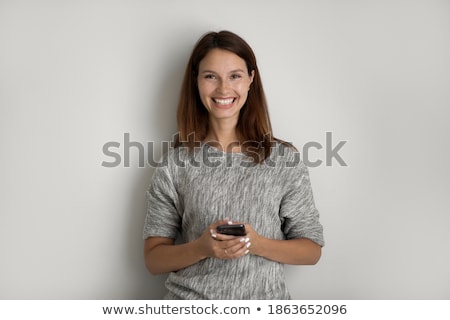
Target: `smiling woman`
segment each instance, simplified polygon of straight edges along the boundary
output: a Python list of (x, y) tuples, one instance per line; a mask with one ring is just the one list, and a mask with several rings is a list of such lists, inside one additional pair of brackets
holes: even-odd
[[(241, 150), (251, 156), (255, 161), (260, 162), (270, 155), (273, 139), (267, 104), (255, 56), (250, 46), (240, 36), (228, 31), (222, 31), (217, 33), (213, 32), (207, 34), (199, 40), (192, 53), (187, 65), (178, 107), (177, 119), (179, 132), (179, 138), (176, 142), (176, 147), (182, 145), (187, 147), (191, 150), (201, 141), (209, 141), (220, 149), (235, 148), (236, 140), (248, 150)], [(213, 133), (217, 130), (210, 130), (210, 126), (222, 126), (222, 141)], [(225, 118), (224, 121), (215, 121), (215, 114)], [(215, 109), (213, 114), (208, 112)], [(226, 111), (222, 109), (232, 109)]]
[[(265, 96), (253, 51), (243, 39), (231, 32), (210, 32), (200, 39), (193, 51), (186, 69), (177, 115), (179, 134), (174, 148), (164, 155), (164, 165), (157, 167), (147, 194), (148, 206), (143, 235), (145, 240), (145, 264), (152, 274), (170, 273), (166, 283), (168, 299), (289, 299), (290, 295), (284, 279), (284, 264), (303, 265), (317, 263), (321, 255), (321, 248), (324, 244), (322, 227), (313, 197), (307, 167), (300, 161), (296, 161), (298, 153), (292, 145), (273, 137)], [(223, 225), (239, 226), (241, 233), (233, 235), (221, 233)], [(200, 160), (209, 154), (227, 161), (211, 163)], [(174, 242), (181, 234), (181, 243)]]

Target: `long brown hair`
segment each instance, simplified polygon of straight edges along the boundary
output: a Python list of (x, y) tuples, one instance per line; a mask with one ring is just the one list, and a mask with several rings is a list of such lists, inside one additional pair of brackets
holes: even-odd
[(273, 140), (281, 141), (272, 137), (272, 129), (265, 95), (254, 52), (245, 40), (230, 31), (221, 31), (219, 32), (209, 32), (199, 39), (193, 50), (187, 65), (182, 86), (177, 112), (178, 136), (175, 142), (175, 147), (185, 146), (192, 150), (206, 137), (209, 126), (208, 111), (203, 105), (199, 95), (197, 80), (200, 61), (213, 49), (223, 49), (234, 53), (245, 61), (249, 76), (254, 70), (254, 78), (249, 90), (247, 100), (241, 109), (236, 129), (239, 142), (243, 144), (244, 152), (251, 156), (255, 162), (261, 162), (270, 155)]

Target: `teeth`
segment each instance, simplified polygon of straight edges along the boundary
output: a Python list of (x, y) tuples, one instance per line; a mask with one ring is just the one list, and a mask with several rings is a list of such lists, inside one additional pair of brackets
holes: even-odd
[(234, 98), (229, 98), (231, 99), (214, 99), (214, 101), (218, 104), (223, 105), (227, 105), (231, 104), (234, 100)]

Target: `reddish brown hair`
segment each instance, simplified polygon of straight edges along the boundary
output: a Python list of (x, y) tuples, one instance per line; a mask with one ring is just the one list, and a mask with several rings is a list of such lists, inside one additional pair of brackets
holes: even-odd
[[(197, 85), (197, 77), (201, 60), (213, 49), (223, 49), (234, 53), (245, 61), (249, 76), (254, 70), (254, 78), (249, 91), (247, 99), (241, 110), (236, 128), (238, 137), (244, 148), (244, 152), (252, 156), (255, 162), (261, 162), (270, 155), (272, 144), (275, 139), (272, 136), (272, 131), (266, 99), (254, 52), (245, 40), (230, 31), (208, 32), (198, 41), (193, 50), (187, 65), (182, 86), (177, 112), (178, 136), (175, 143), (175, 147), (186, 146), (191, 150), (207, 136), (209, 122), (207, 109), (202, 105)], [(249, 152), (250, 148), (254, 151)]]

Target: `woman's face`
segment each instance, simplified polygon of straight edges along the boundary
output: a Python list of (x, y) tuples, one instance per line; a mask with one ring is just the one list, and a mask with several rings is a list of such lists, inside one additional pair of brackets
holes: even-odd
[(239, 112), (247, 99), (249, 89), (254, 77), (254, 71), (249, 75), (245, 61), (237, 55), (229, 51), (220, 49), (213, 49), (202, 59), (199, 65), (199, 71), (197, 80), (199, 93), (202, 102), (208, 111), (210, 116), (210, 120), (220, 120), (231, 119), (237, 121), (239, 116)]

